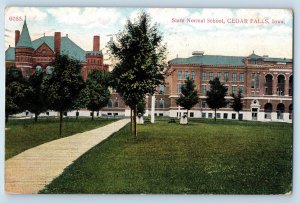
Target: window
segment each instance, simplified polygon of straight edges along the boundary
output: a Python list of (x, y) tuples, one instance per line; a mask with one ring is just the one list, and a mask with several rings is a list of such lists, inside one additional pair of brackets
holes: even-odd
[(255, 88), (257, 88), (258, 89), (260, 85), (259, 77), (259, 73), (257, 73), (255, 79)]
[(201, 116), (202, 118), (206, 118), (206, 113), (202, 113)]
[(230, 73), (226, 72), (224, 74), (224, 80), (227, 82), (229, 79), (229, 74)]
[(202, 80), (205, 81), (206, 79), (206, 72), (203, 72), (202, 75)]
[(190, 112), (190, 117), (194, 117), (194, 113), (192, 112)]
[(213, 72), (210, 72), (209, 75), (209, 80), (213, 80), (214, 79), (214, 75)]
[(195, 72), (193, 70), (191, 73), (191, 80), (194, 80), (195, 78)]
[(109, 99), (107, 107), (110, 108), (112, 108), (112, 101), (113, 100)]
[(52, 75), (54, 69), (55, 68), (51, 66), (47, 66), (46, 69), (46, 74), (51, 75)]
[(251, 80), (251, 88), (254, 88), (255, 86), (255, 73), (252, 73)]
[(42, 67), (39, 65), (37, 65), (36, 68), (36, 72), (39, 73), (42, 71)]
[(232, 119), (236, 119), (236, 114), (234, 112), (232, 115)]
[(235, 94), (238, 92), (235, 90), (237, 90), (237, 86), (232, 86), (232, 93)]
[(208, 113), (208, 118), (212, 118), (212, 113)]
[(164, 100), (161, 99), (159, 102), (159, 108), (164, 108)]
[(237, 74), (236, 73), (232, 73), (232, 81), (236, 81), (237, 79)]
[(260, 85), (259, 78), (259, 73), (252, 73), (251, 80), (251, 88), (257, 88), (258, 89)]
[(217, 76), (219, 79), (220, 81), (222, 78), (222, 74), (223, 73), (219, 72), (218, 71)]
[(224, 114), (223, 118), (226, 119), (228, 118), (228, 113), (224, 113)]
[(114, 106), (118, 108), (119, 106), (119, 100), (117, 98), (114, 103)]
[(201, 91), (205, 96), (206, 92), (206, 85), (201, 85)]
[(180, 94), (181, 94), (181, 90), (182, 84), (177, 84), (177, 93)]
[(217, 118), (221, 118), (221, 113), (217, 113)]
[(188, 71), (185, 71), (184, 74), (184, 79), (186, 80), (188, 77)]
[(164, 85), (159, 85), (159, 91), (160, 93), (164, 93), (165, 92), (165, 88)]
[(201, 108), (206, 108), (206, 104), (207, 104), (205, 100), (201, 100)]
[(242, 86), (240, 86), (239, 89), (241, 92), (242, 95), (244, 92), (244, 87)]
[(244, 73), (240, 73), (240, 82), (244, 82)]
[(182, 78), (182, 71), (178, 71), (178, 80), (181, 80)]

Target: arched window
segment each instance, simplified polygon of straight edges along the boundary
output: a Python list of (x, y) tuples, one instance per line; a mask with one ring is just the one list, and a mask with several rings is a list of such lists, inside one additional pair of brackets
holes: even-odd
[(277, 119), (281, 119), (282, 121), (283, 117), (283, 114), (285, 110), (285, 107), (283, 103), (279, 103), (277, 106)]
[(293, 96), (293, 76), (292, 74), (289, 78), (289, 96)]
[(272, 80), (273, 82), (273, 76), (271, 74), (267, 74), (265, 77), (265, 95), (272, 95), (273, 84)]
[(39, 65), (37, 65), (36, 68), (36, 72), (39, 73), (42, 71), (42, 67)]
[(284, 89), (285, 85), (285, 77), (283, 75), (279, 75), (277, 79), (277, 95), (282, 96), (286, 93), (284, 91), (285, 87)]
[(112, 108), (112, 101), (113, 100), (109, 99), (107, 107), (110, 108)]
[(164, 100), (162, 98), (159, 102), (159, 108), (164, 108)]
[(272, 105), (271, 103), (266, 103), (264, 107), (265, 117), (265, 119), (271, 119)]
[(119, 100), (117, 98), (114, 103), (114, 106), (117, 108), (119, 108)]
[(54, 71), (54, 67), (50, 66), (47, 66), (46, 69), (46, 74), (48, 75), (52, 75), (53, 71)]

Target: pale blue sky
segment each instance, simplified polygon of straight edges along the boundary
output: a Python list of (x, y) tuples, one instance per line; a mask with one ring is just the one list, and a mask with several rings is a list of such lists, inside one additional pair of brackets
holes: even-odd
[[(208, 9), (186, 8), (109, 8), (111, 7), (97, 8), (89, 7), (85, 8), (67, 7), (63, 8), (47, 7), (24, 8), (8, 7), (5, 13), (5, 49), (10, 45), (14, 47), (14, 30), (22, 28), (23, 21), (14, 21), (9, 18), (13, 16), (19, 16), (23, 18), (27, 15), (27, 23), (32, 40), (41, 37), (44, 33), (51, 36), (56, 31), (61, 31), (64, 37), (67, 33), (71, 39), (85, 50), (92, 50), (92, 35), (101, 35), (101, 49), (103, 49), (110, 38), (108, 35), (117, 33), (122, 30), (127, 19), (134, 19), (141, 10), (147, 11), (152, 16), (152, 22), (157, 22), (164, 37), (164, 43), (167, 43), (168, 51), (168, 60), (177, 57), (189, 57), (194, 50), (203, 51), (207, 54), (216, 55), (231, 55), (246, 56), (252, 53), (253, 49), (258, 55), (268, 55), (274, 57), (281, 57), (292, 58), (292, 51), (293, 15), (291, 10), (267, 9), (256, 10), (254, 9)], [(199, 23), (188, 23), (186, 18), (195, 19), (205, 19), (205, 22)], [(247, 19), (249, 23), (227, 23), (233, 20)], [(223, 19), (224, 23), (208, 23), (208, 19), (214, 19), (219, 20)], [(269, 24), (253, 23), (257, 19), (261, 20), (268, 19)], [(285, 22), (282, 24), (275, 24), (271, 23), (273, 19)], [(174, 23), (174, 19), (183, 19), (182, 23)], [(251, 18), (253, 22), (250, 23)]]

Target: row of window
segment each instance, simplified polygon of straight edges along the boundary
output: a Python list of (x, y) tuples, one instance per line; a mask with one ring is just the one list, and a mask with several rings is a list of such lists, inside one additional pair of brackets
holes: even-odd
[[(236, 113), (232, 113), (231, 116), (231, 119), (236, 119), (239, 118), (241, 121), (243, 118), (243, 114), (239, 114), (237, 117), (237, 114)], [(206, 113), (204, 111), (201, 115), (202, 118), (209, 118), (213, 118), (213, 113)], [(224, 113), (223, 115), (223, 119), (230, 119), (229, 117), (230, 115), (229, 113)], [(221, 113), (217, 113), (216, 116), (216, 118), (221, 118)], [(206, 116), (207, 114), (207, 117)]]
[[(204, 84), (202, 85), (201, 86), (201, 92), (204, 96), (205, 95), (207, 91), (207, 86), (209, 85)], [(238, 89), (236, 85), (232, 85), (231, 91), (233, 94), (237, 94), (238, 93)], [(178, 85), (177, 83), (177, 93), (180, 94), (182, 93), (181, 90), (183, 84), (179, 83)], [(244, 86), (239, 86), (239, 89), (243, 95), (244, 92)], [(227, 86), (228, 88), (228, 85), (224, 85)]]
[(114, 101), (111, 99), (109, 99), (107, 106), (109, 108), (114, 108), (112, 107), (119, 108), (119, 103), (120, 105), (119, 99), (114, 100)]
[[(190, 74), (188, 71), (184, 71), (184, 79), (185, 81), (188, 77), (192, 80), (196, 79), (195, 78), (195, 73), (193, 70)], [(182, 76), (182, 71), (178, 71), (178, 80), (182, 80), (183, 79)]]

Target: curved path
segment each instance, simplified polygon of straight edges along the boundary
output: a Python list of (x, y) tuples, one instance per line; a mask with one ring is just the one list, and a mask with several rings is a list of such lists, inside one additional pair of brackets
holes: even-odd
[(106, 139), (115, 132), (116, 132), (130, 122), (130, 119), (123, 119), (107, 125), (93, 130), (80, 133), (71, 136), (48, 142), (25, 151), (5, 161), (5, 191), (8, 193), (20, 194), (18, 193), (37, 193), (53, 180), (53, 179), (61, 174), (67, 166), (71, 164), (83, 154), (96, 145)]

